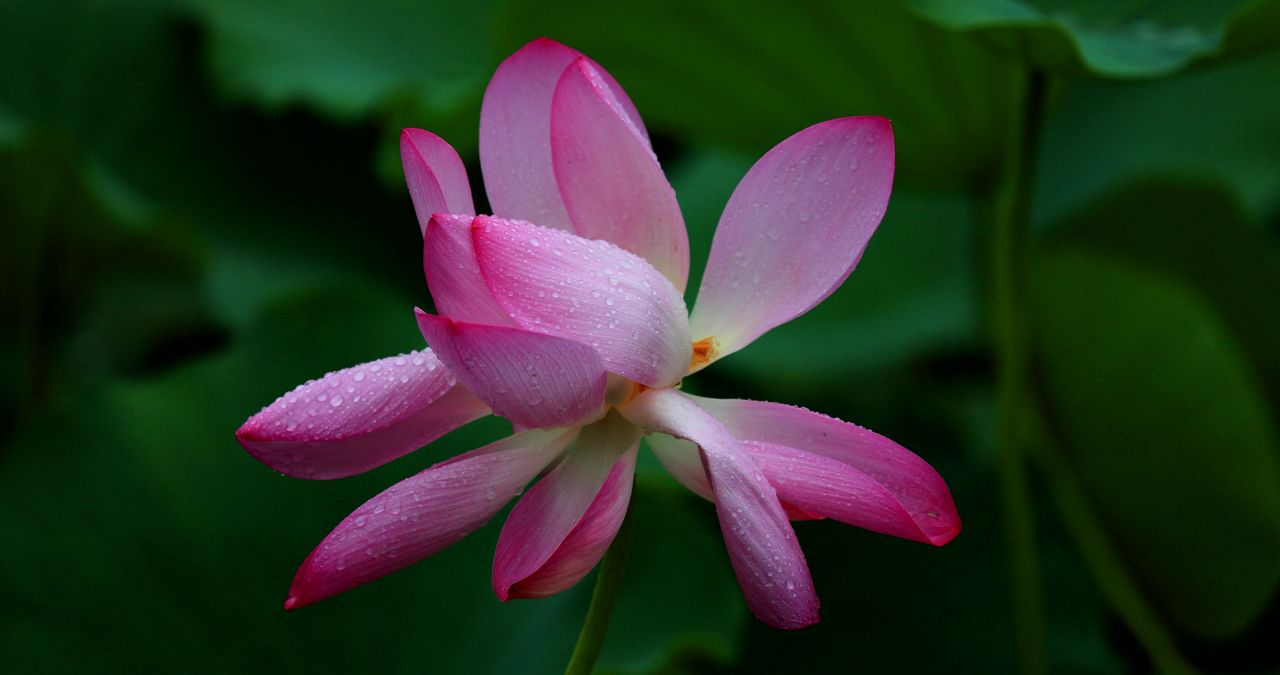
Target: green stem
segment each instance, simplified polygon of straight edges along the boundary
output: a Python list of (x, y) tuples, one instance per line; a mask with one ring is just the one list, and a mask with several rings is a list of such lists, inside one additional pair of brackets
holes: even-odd
[(564, 675), (590, 675), (607, 635), (613, 609), (623, 581), (632, 541), (633, 521), (632, 515), (630, 509), (603, 560), (597, 578), (588, 612), (570, 660)]
[(997, 436), (1003, 508), (1005, 514), (1020, 672), (1030, 675), (1046, 673), (1045, 633), (1041, 583), (1028, 471), (1024, 448), (1025, 429), (1020, 413), (1021, 404), (1028, 392), (1030, 355), (1029, 324), (1027, 316), (1029, 214), (1031, 180), (1044, 106), (1045, 82), (1043, 74), (1033, 69), (1018, 78), (1016, 90), (1022, 106), (1012, 122), (996, 196), (992, 254), (996, 359), (998, 384)]

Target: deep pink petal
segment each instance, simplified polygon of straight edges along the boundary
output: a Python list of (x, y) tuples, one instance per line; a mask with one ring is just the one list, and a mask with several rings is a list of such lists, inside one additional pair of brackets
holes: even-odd
[(629, 502), (639, 430), (617, 415), (610, 415), (599, 422), (583, 428), (559, 465), (536, 484), (522, 497), (507, 519), (496, 549), (493, 572), (493, 587), (499, 599), (545, 597), (566, 589), (585, 576), (605, 552), (621, 524)]
[(853, 270), (885, 212), (891, 188), (894, 169), (894, 142), (889, 120), (879, 117), (849, 117), (821, 123), (799, 132), (772, 149), (754, 165), (732, 194), (719, 223), (691, 321), (694, 339), (716, 338), (719, 356), (736, 351), (770, 329), (803, 314), (832, 293)]
[[(496, 215), (533, 221), (543, 225), (572, 231), (572, 225), (558, 190), (553, 169), (550, 136), (551, 105), (556, 86), (566, 68), (582, 54), (569, 47), (545, 38), (540, 38), (523, 47), (500, 65), (485, 92), (481, 110), (479, 150), (482, 170), (489, 200)], [(638, 113), (620, 86), (593, 61), (636, 128), (644, 135), (644, 129)]]
[(711, 487), (700, 454), (696, 445), (686, 440), (655, 432), (645, 436), (649, 446), (660, 463), (681, 485), (709, 501), (713, 499)]
[(386, 358), (331, 373), (295, 388), (247, 420), (236, 435), (241, 445), (258, 460), (288, 476), (311, 479), (335, 479), (357, 474), (398, 458), (489, 412), (488, 408), (460, 385), (429, 348), (416, 352)]
[(735, 573), (751, 610), (760, 620), (775, 627), (795, 630), (817, 622), (819, 605), (804, 557), (776, 492), (753, 462), (747, 450), (723, 425), (692, 400), (672, 388), (646, 391), (618, 411), (639, 426), (690, 440), (698, 445), (710, 480), (721, 528)]
[(606, 375), (601, 359), (593, 349), (582, 343), (512, 327), (465, 323), (415, 310), (421, 331), (443, 361), (463, 384), (498, 415), (505, 417), (523, 428), (541, 428), (581, 424), (598, 417), (603, 411)]
[(646, 259), (681, 292), (686, 285), (689, 267), (688, 241), (684, 221), (673, 191), (641, 131), (632, 122), (603, 76), (584, 58), (579, 58), (565, 71), (556, 89), (551, 112), (551, 148), (556, 181), (573, 225), (573, 231), (586, 238), (606, 240)]
[(424, 235), (423, 266), (429, 289), (438, 314), (458, 320), (493, 325), (515, 325), (505, 311), (496, 302), (480, 274), (472, 242), (471, 225), (474, 216), (437, 214), (431, 217)]
[(360, 506), (336, 527), (304, 561), (295, 576), (284, 608), (293, 609), (319, 601), (386, 575), (432, 555), (485, 524), (496, 513), (571, 441), (576, 432), (529, 430), (435, 465), (393, 486)]
[[(902, 507), (914, 522), (919, 531), (916, 536), (894, 532), (889, 533), (941, 546), (953, 538), (961, 531), (961, 522), (950, 493), (943, 479), (921, 458), (889, 439), (856, 425), (800, 408), (774, 403), (740, 400), (724, 400), (693, 397), (697, 403), (716, 417), (738, 438), (785, 446), (838, 461), (852, 467), (883, 487)], [(853, 480), (847, 476), (837, 480)]]
[(446, 142), (428, 131), (410, 128), (402, 131), (400, 146), (403, 169), (421, 230), (425, 233), (428, 221), (434, 213), (453, 213), (474, 215), (475, 211), (465, 167), (455, 150)]
[(480, 216), (473, 225), (473, 242), (482, 275), (494, 297), (521, 328), (587, 343), (599, 353), (607, 370), (652, 387), (670, 386), (686, 373), (692, 353), (683, 299), (671, 283), (643, 259), (608, 242), (587, 240), (569, 233), (527, 223)]

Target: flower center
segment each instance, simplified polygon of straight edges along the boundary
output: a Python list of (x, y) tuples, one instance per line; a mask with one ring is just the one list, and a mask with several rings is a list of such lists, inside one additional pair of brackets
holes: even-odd
[(695, 371), (705, 366), (718, 355), (718, 343), (715, 337), (705, 337), (693, 343), (691, 359), (689, 367), (690, 372)]

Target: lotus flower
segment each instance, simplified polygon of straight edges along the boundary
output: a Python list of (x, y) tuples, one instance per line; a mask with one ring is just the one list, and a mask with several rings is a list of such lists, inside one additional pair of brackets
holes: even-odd
[(699, 398), (679, 391), (683, 378), (750, 344), (756, 337), (808, 311), (836, 289), (854, 268), (887, 207), (894, 167), (893, 130), (884, 117), (849, 117), (817, 124), (783, 141), (751, 167), (724, 209), (692, 314), (682, 300), (689, 267), (687, 236), (675, 196), (656, 159), (639, 114), (618, 83), (592, 60), (565, 46), (542, 38), (524, 47), (501, 64), (485, 93), (480, 128), (480, 161), (494, 216), (476, 215), (464, 166), (451, 146), (425, 130), (407, 129), (400, 140), (405, 173), (424, 239), (424, 269), (437, 315), (415, 311), (429, 348), (336, 371), (287, 393), (247, 421), (236, 436), (251, 455), (286, 475), (315, 479), (342, 478), (387, 463), (485, 414), (502, 415), (517, 429), (510, 437), (435, 465), (369, 499), (338, 525), (303, 562), (289, 592), (286, 609), (314, 603), (428, 557), (482, 526), (539, 475), (510, 512), (497, 543), (492, 580), (500, 599), (544, 597), (567, 589), (588, 574), (610, 545), (627, 511), (641, 436), (680, 484), (714, 503), (733, 568), (752, 612), (771, 627), (798, 628), (817, 622), (819, 601), (790, 520), (826, 518), (939, 546), (956, 536), (961, 524), (944, 480), (921, 458), (870, 430), (799, 408), (775, 403)]

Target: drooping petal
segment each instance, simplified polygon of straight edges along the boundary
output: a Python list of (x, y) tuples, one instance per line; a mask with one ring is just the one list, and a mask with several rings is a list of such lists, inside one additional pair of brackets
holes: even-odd
[(456, 151), (444, 140), (426, 130), (409, 128), (402, 131), (400, 146), (403, 169), (421, 230), (425, 233), (428, 221), (435, 213), (452, 213), (474, 215), (475, 209), (465, 168)]
[(482, 278), (475, 256), (471, 231), (473, 216), (438, 214), (431, 217), (424, 235), (423, 266), (429, 289), (438, 313), (456, 320), (493, 325), (515, 325), (507, 313), (499, 306)]
[(719, 223), (691, 319), (694, 339), (715, 338), (720, 357), (738, 350), (765, 332), (808, 311), (832, 293), (852, 271), (885, 212), (891, 188), (894, 169), (894, 142), (889, 120), (879, 117), (848, 117), (821, 123), (793, 135), (765, 154), (746, 175), (732, 194)]
[(712, 490), (697, 446), (692, 442), (655, 432), (645, 438), (662, 466), (683, 486), (703, 498), (713, 500)]
[(556, 180), (575, 233), (585, 238), (606, 240), (646, 259), (681, 292), (686, 285), (689, 267), (688, 241), (684, 221), (673, 191), (641, 131), (632, 122), (603, 76), (584, 58), (578, 58), (565, 71), (555, 91), (551, 114), (551, 149)]
[[(959, 534), (961, 523), (954, 502), (944, 481), (926, 461), (891, 440), (856, 425), (800, 408), (776, 403), (740, 400), (727, 400), (692, 397), (697, 403), (716, 417), (739, 439), (785, 446), (835, 460), (850, 466), (880, 485), (900, 504), (919, 530), (917, 536), (891, 533), (941, 546)], [(847, 476), (838, 480), (852, 480)]]
[(333, 372), (295, 388), (247, 420), (236, 434), (238, 441), (255, 458), (287, 476), (310, 479), (334, 479), (358, 474), (398, 458), (489, 412), (488, 408), (458, 383), (429, 348), (416, 352), (386, 358)]
[(567, 589), (583, 577), (603, 555), (620, 526), (629, 501), (640, 431), (615, 413), (600, 421), (583, 428), (557, 467), (540, 480), (522, 497), (507, 519), (496, 549), (493, 572), (493, 587), (499, 599), (545, 597)]
[(284, 608), (293, 609), (322, 600), (398, 570), (435, 553), (482, 526), (561, 451), (577, 432), (530, 430), (515, 435), (435, 465), (373, 497), (349, 515), (310, 554), (297, 571)]
[(569, 233), (527, 223), (480, 216), (473, 224), (473, 242), (482, 275), (496, 300), (522, 328), (587, 343), (599, 353), (607, 369), (653, 388), (672, 385), (685, 374), (692, 354), (683, 300), (672, 284), (643, 259), (608, 242), (587, 240)]
[[(485, 92), (481, 111), (479, 152), (486, 190), (495, 215), (528, 220), (550, 227), (572, 230), (572, 225), (558, 190), (553, 169), (550, 136), (551, 105), (557, 83), (568, 66), (582, 54), (568, 47), (543, 37), (530, 43), (505, 60), (496, 71)], [(596, 64), (591, 62), (608, 84), (619, 104), (648, 143), (638, 112), (617, 82)]]
[(513, 327), (472, 324), (430, 315), (416, 308), (415, 313), (424, 337), (459, 380), (494, 412), (525, 428), (543, 428), (581, 424), (599, 416), (603, 408), (606, 374), (599, 356), (589, 346), (570, 340)]
[(804, 557), (776, 492), (753, 462), (745, 447), (724, 426), (692, 400), (673, 389), (656, 389), (642, 393), (618, 411), (637, 425), (692, 441), (699, 447), (713, 493), (721, 528), (735, 573), (751, 610), (761, 620), (776, 628), (797, 629), (817, 622), (819, 605)]

